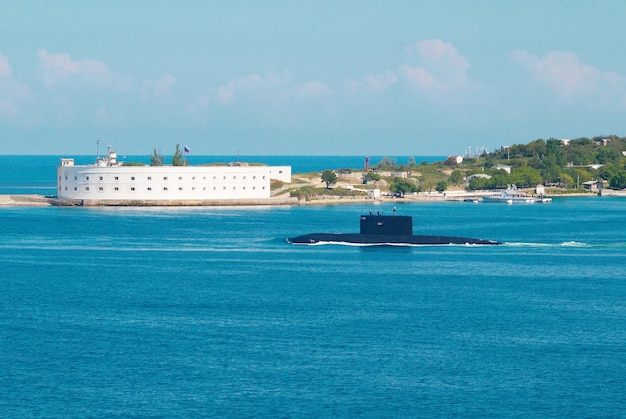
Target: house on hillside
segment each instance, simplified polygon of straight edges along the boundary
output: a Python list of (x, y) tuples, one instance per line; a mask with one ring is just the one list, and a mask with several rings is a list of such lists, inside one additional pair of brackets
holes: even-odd
[(454, 165), (461, 164), (463, 161), (463, 156), (449, 156), (444, 163), (447, 165)]
[(478, 174), (474, 174), (466, 177), (464, 184), (465, 186), (469, 185), (469, 183), (472, 179), (477, 178), (491, 179), (491, 176), (486, 174), (480, 173)]
[(604, 186), (602, 181), (589, 181), (583, 183), (583, 187), (588, 190), (595, 192), (600, 191), (604, 188)]
[(511, 166), (508, 165), (498, 164), (496, 167), (497, 170), (504, 170), (509, 174), (511, 174)]

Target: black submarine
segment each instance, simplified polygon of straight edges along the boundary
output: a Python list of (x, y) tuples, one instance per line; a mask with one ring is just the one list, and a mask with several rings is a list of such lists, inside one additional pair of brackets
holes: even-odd
[(388, 216), (378, 214), (360, 215), (360, 233), (312, 233), (286, 239), (288, 243), (306, 245), (332, 243), (344, 243), (368, 245), (492, 245), (501, 245), (502, 243), (491, 240), (451, 236), (425, 235), (414, 235), (412, 216), (397, 216), (394, 209), (394, 215)]

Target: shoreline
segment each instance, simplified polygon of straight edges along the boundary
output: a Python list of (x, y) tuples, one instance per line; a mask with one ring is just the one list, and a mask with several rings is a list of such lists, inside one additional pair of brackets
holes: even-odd
[[(275, 196), (265, 199), (231, 200), (195, 200), (183, 201), (179, 200), (165, 201), (107, 201), (61, 200), (57, 198), (34, 194), (0, 194), (0, 207), (29, 207), (62, 206), (105, 207), (199, 207), (204, 206), (208, 207), (219, 206), (287, 206), (310, 205), (328, 205), (358, 203), (414, 202), (463, 202), (467, 199), (480, 198), (480, 194), (456, 191), (452, 191), (447, 193), (427, 192), (414, 195), (407, 195), (401, 198), (389, 196), (383, 196), (376, 198), (369, 197), (331, 196), (321, 196), (307, 201), (288, 196)], [(612, 191), (600, 195), (596, 193), (575, 193), (548, 195), (552, 198), (614, 196), (626, 196), (623, 191)]]

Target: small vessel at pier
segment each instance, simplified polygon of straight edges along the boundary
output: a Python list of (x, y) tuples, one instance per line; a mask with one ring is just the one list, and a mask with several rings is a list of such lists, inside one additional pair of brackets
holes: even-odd
[(519, 191), (515, 185), (508, 185), (507, 189), (495, 194), (491, 195), (486, 195), (482, 196), (483, 202), (490, 203), (523, 204), (532, 204), (537, 202), (536, 198), (523, 192)]

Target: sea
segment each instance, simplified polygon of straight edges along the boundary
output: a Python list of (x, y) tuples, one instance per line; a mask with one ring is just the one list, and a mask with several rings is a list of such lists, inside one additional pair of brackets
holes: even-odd
[[(261, 418), (336, 417), (626, 417), (626, 197), (555, 197), (551, 204), (516, 205), (457, 202), (376, 202), (329, 205), (176, 208), (168, 207), (0, 207), (0, 418), (133, 417), (257, 417)], [(398, 214), (413, 216), (415, 234), (457, 235), (502, 241), (504, 246), (405, 246), (290, 245), (285, 238), (312, 232), (357, 232), (360, 214), (376, 211), (390, 216), (395, 206)], [(49, 188), (47, 175), (32, 173), (48, 157), (24, 157), (19, 171)], [(350, 167), (348, 161), (312, 157), (319, 167)], [(2, 188), (21, 187), (15, 175), (2, 171)]]

